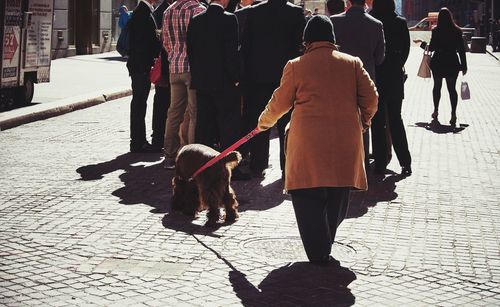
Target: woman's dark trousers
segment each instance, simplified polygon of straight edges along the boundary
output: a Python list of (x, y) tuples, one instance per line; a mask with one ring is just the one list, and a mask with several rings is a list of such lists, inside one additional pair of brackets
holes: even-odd
[(411, 166), (411, 156), (408, 147), (408, 143), (403, 121), (401, 115), (402, 103), (402, 99), (386, 98), (381, 97), (379, 100), (379, 109), (374, 117), (372, 121), (373, 152), (375, 163), (375, 169), (378, 171), (386, 170), (385, 169), (389, 161), (387, 159), (388, 155), (387, 151), (390, 150), (387, 145), (386, 129), (389, 129), (392, 141), (392, 145), (401, 166)]
[(337, 228), (346, 216), (349, 202), (350, 187), (321, 187), (319, 188), (312, 188), (291, 190), (292, 201), (300, 234), (307, 256), (310, 261), (323, 261), (328, 260), (335, 238)]
[(146, 135), (145, 118), (147, 105), (147, 101), (149, 94), (151, 85), (149, 77), (149, 73), (143, 72), (145, 73), (137, 73), (131, 74), (132, 86), (132, 99), (130, 109), (130, 131), (131, 147), (139, 147), (146, 143)]

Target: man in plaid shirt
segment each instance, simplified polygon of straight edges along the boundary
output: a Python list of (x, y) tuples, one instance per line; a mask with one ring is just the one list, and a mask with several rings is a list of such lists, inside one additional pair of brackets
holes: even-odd
[(194, 138), (196, 123), (196, 91), (190, 88), (191, 79), (190, 70), (186, 49), (186, 35), (189, 22), (192, 17), (204, 11), (205, 7), (200, 4), (198, 0), (178, 0), (166, 9), (163, 18), (163, 45), (167, 52), (170, 66), (171, 104), (168, 110), (166, 125), (166, 129), (164, 141), (165, 161), (164, 167), (168, 169), (175, 169), (175, 158), (180, 145), (179, 129), (184, 117), (186, 107), (190, 118), (188, 132), (188, 143), (194, 143)]

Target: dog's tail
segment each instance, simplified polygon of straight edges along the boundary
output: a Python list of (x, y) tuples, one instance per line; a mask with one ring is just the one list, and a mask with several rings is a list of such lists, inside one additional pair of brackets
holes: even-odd
[(223, 163), (227, 165), (232, 169), (236, 167), (240, 162), (242, 158), (241, 154), (237, 151), (231, 151), (233, 152), (229, 152), (222, 160), (222, 164)]

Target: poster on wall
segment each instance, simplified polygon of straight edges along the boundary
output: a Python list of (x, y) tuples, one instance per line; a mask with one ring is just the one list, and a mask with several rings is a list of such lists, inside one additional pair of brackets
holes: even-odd
[(0, 76), (1, 78), (1, 86), (3, 87), (17, 84), (19, 72), (20, 47), (21, 13), (20, 5), (21, 6), (20, 0), (7, 0), (5, 4), (5, 10), (4, 27), (4, 34), (2, 40), (2, 67)]
[(32, 13), (31, 19), (31, 23), (27, 30), (26, 49), (25, 67), (33, 67), (50, 65), (51, 55), (51, 41), (52, 29), (53, 7), (53, 0), (30, 0), (29, 3), (28, 11)]

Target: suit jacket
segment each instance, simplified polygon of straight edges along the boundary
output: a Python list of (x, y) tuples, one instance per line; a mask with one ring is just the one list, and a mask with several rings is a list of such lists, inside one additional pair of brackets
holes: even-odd
[(238, 23), (235, 15), (225, 11), (221, 6), (215, 5), (210, 5), (207, 10), (193, 17), (189, 25), (186, 38), (187, 50), (191, 71), (191, 84), (192, 88), (202, 90), (221, 90), (228, 86), (233, 86), (240, 78), (238, 55)]
[(293, 107), (286, 146), (285, 190), (320, 187), (351, 187), (367, 190), (367, 183), (364, 165), (364, 153), (362, 135), (362, 129), (369, 126), (377, 108), (377, 94), (374, 84), (362, 66), (360, 59), (338, 52), (334, 44), (327, 42), (313, 42), (306, 50), (304, 55), (292, 60), (285, 66), (280, 86), (274, 93), (267, 106), (260, 116), (258, 123), (258, 128), (268, 128), (273, 126), (280, 117)]
[(141, 1), (134, 10), (128, 24), (129, 30), (129, 40), (130, 48), (127, 66), (130, 74), (149, 72), (154, 62), (154, 58), (157, 57), (161, 49), (161, 45), (157, 37), (156, 32), (157, 28), (151, 11), (147, 5)]
[[(458, 29), (455, 31), (442, 31), (437, 27), (432, 30), (432, 34), (429, 46), (429, 51), (434, 51), (430, 65), (434, 75), (441, 77), (453, 77), (457, 75), (459, 71), (467, 70), (467, 66), (464, 41), (462, 36), (462, 32)], [(423, 42), (421, 47), (425, 48), (427, 42)]]
[(305, 24), (305, 19), (302, 8), (287, 2), (286, 0), (268, 0), (249, 8), (242, 37), (242, 44), (241, 49), (244, 66), (244, 73), (246, 81), (261, 83), (279, 83), (283, 69), (287, 61), (300, 55), (302, 46), (302, 37)]
[(404, 99), (404, 66), (409, 54), (410, 48), (410, 37), (406, 21), (403, 17), (399, 16), (394, 12), (386, 14), (373, 16), (382, 22), (386, 46), (385, 59), (381, 64), (376, 66), (377, 89), (381, 98)]
[(383, 27), (380, 21), (365, 13), (363, 8), (354, 6), (347, 11), (330, 17), (333, 24), (337, 45), (339, 45), (340, 51), (359, 57), (362, 61), (365, 68), (368, 72), (373, 81), (375, 78), (375, 65), (381, 64), (384, 59), (385, 47)]
[(235, 13), (236, 16), (238, 20), (239, 30), (239, 37), (241, 38), (245, 27), (247, 15), (248, 17), (248, 9), (262, 2), (260, 1), (253, 1), (255, 2), (250, 5), (245, 7), (237, 6)]

